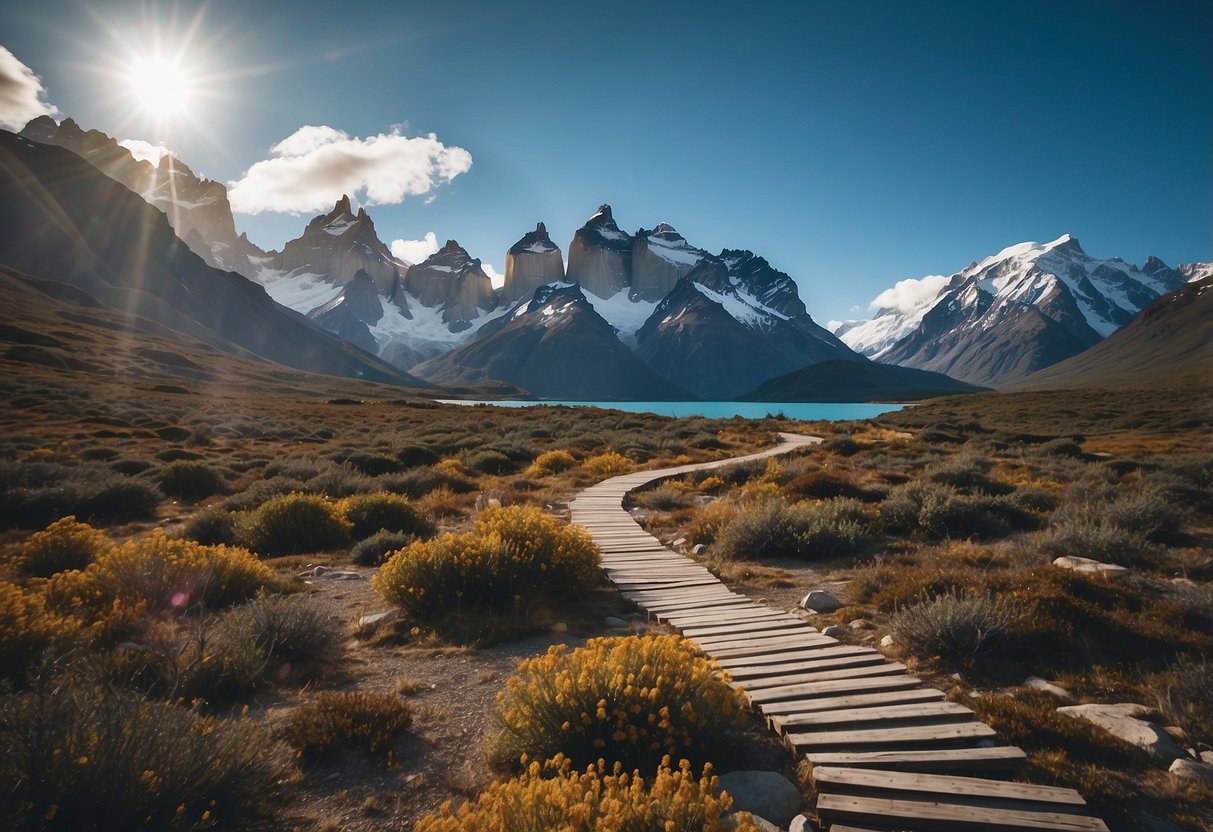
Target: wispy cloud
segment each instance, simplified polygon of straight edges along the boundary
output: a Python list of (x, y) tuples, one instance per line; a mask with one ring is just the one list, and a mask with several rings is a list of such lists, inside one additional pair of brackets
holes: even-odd
[(895, 309), (903, 313), (911, 313), (932, 302), (947, 283), (949, 278), (937, 274), (917, 279), (906, 279), (898, 282), (891, 288), (877, 295), (869, 305), (870, 310), (876, 311), (883, 309)]
[(444, 145), (434, 134), (408, 138), (397, 130), (360, 139), (328, 126), (304, 126), (271, 148), (272, 158), (253, 164), (241, 178), (229, 184), (229, 196), (234, 212), (250, 214), (273, 212), (297, 214), (327, 209), (341, 193), (355, 196), (365, 205), (399, 204), (405, 197), (425, 194), (471, 168), (472, 155), (462, 148)]
[(429, 231), (419, 240), (396, 239), (391, 242), (390, 249), (394, 256), (410, 264), (416, 264), (421, 262), (438, 251), (439, 247), (435, 232)]
[(173, 155), (170, 149), (161, 144), (154, 144), (138, 139), (123, 139), (117, 143), (130, 151), (134, 159), (142, 161), (149, 161), (154, 165), (158, 165), (161, 158), (167, 155)]
[(42, 82), (34, 72), (5, 47), (0, 46), (0, 127), (16, 131), (21, 129), (29, 120), (42, 115), (56, 116), (60, 110), (45, 100), (46, 92)]

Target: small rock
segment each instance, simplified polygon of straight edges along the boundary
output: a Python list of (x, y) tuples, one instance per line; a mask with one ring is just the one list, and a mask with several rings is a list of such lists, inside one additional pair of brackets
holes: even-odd
[(803, 814), (799, 814), (793, 818), (788, 827), (788, 832), (817, 832), (816, 825)]
[(1213, 764), (1213, 751), (1205, 750), (1199, 752), (1199, 759), (1203, 762)]
[(891, 648), (895, 645), (895, 639), (891, 634), (887, 634), (881, 638), (879, 643), (881, 647), (886, 649)]
[(1213, 765), (1184, 758), (1177, 758), (1172, 763), (1168, 770), (1174, 778), (1188, 780), (1201, 780), (1213, 783)]
[(1042, 678), (1034, 676), (1029, 676), (1023, 683), (1024, 687), (1045, 692), (1052, 695), (1064, 704), (1073, 704), (1075, 700), (1071, 693), (1065, 689)]
[(1163, 730), (1175, 740), (1179, 743), (1186, 742), (1187, 740), (1186, 732), (1181, 727), (1173, 725), (1166, 726), (1163, 726)]
[(806, 609), (810, 609), (820, 613), (826, 614), (834, 612), (842, 608), (844, 604), (833, 594), (824, 590), (812, 590), (802, 600), (800, 606)]
[(783, 775), (775, 771), (742, 770), (728, 773), (720, 777), (720, 787), (732, 796), (735, 810), (749, 812), (767, 819), (780, 826), (789, 822), (800, 810), (803, 797), (798, 787)]
[(319, 576), (323, 575), (329, 571), (328, 567), (318, 565), (311, 569), (311, 574), (315, 576)]
[(1118, 579), (1126, 577), (1129, 572), (1128, 568), (1114, 564), (1100, 562), (1092, 559), (1075, 556), (1061, 556), (1052, 561), (1054, 566), (1109, 579)]
[(365, 576), (360, 573), (352, 571), (332, 571), (327, 574), (328, 578), (335, 580), (356, 580), (363, 579)]
[(393, 609), (387, 611), (376, 613), (363, 615), (359, 618), (358, 625), (358, 630), (364, 632), (371, 631), (395, 622), (399, 617), (399, 609)]
[(556, 622), (551, 627), (551, 633), (555, 635), (562, 635), (568, 632), (568, 625), (564, 622)]
[(863, 618), (858, 618), (849, 622), (847, 626), (853, 630), (865, 630), (872, 629), (874, 626), (872, 622)]
[(671, 547), (675, 548), (679, 548), (683, 547), (686, 543), (685, 538), (677, 538), (671, 542)]
[(1186, 577), (1176, 577), (1169, 580), (1173, 585), (1187, 587), (1191, 588), (1196, 586), (1196, 582), (1191, 579)]
[(604, 620), (605, 626), (613, 628), (631, 628), (631, 622), (614, 616), (607, 616)]
[(1097, 704), (1075, 705), (1058, 708), (1057, 713), (1076, 718), (1082, 718), (1102, 728), (1118, 738), (1144, 749), (1161, 759), (1170, 760), (1184, 756), (1182, 750), (1168, 734), (1156, 726), (1139, 718), (1149, 711), (1144, 706), (1128, 703), (1116, 704)]
[(838, 638), (844, 635), (847, 631), (847, 629), (838, 625), (830, 625), (821, 630), (822, 634), (828, 637), (834, 638)]
[(633, 518), (637, 518), (643, 516), (644, 510), (640, 507), (634, 507), (629, 509), (629, 513)]
[(697, 557), (702, 556), (707, 552), (707, 546), (704, 544), (696, 544), (691, 550), (692, 554)]
[(716, 498), (710, 495), (696, 495), (693, 499), (694, 504), (701, 506), (707, 505), (715, 501)]

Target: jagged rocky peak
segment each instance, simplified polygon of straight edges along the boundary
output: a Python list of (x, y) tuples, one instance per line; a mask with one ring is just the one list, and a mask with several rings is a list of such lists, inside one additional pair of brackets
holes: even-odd
[(527, 233), (508, 250), (506, 258), (505, 277), (502, 299), (505, 304), (513, 303), (530, 295), (538, 287), (564, 279), (564, 264), (560, 249), (552, 241), (543, 222), (538, 222), (534, 231)]
[(633, 238), (621, 230), (615, 222), (610, 204), (602, 204), (598, 210), (575, 234), (569, 246), (567, 280), (579, 283), (585, 290), (603, 299), (609, 298), (631, 285)]
[(800, 297), (797, 285), (789, 275), (771, 266), (766, 259), (747, 250), (723, 249), (719, 258), (726, 266), (732, 283), (738, 291), (751, 297), (763, 306), (786, 317), (791, 318), (808, 315), (804, 302)]
[(248, 258), (266, 253), (237, 236), (225, 186), (220, 183), (198, 177), (187, 165), (169, 154), (160, 157), (158, 164), (136, 158), (115, 139), (98, 130), (84, 130), (70, 117), (57, 124), (50, 116), (41, 116), (29, 121), (20, 135), (33, 141), (67, 148), (165, 213), (176, 234), (211, 266), (251, 276), (257, 272)]
[(422, 262), (409, 268), (404, 279), (404, 286), (424, 307), (441, 309), (443, 323), (454, 333), (471, 327), (480, 314), (497, 309), (498, 299), (487, 274), (478, 258), (472, 258), (456, 240), (448, 240), (440, 250)]
[(378, 344), (369, 329), (383, 318), (384, 308), (375, 283), (365, 270), (359, 269), (351, 280), (343, 286), (341, 292), (333, 299), (307, 313), (308, 317), (314, 320), (327, 330), (373, 354), (378, 353)]
[(693, 246), (668, 223), (663, 222), (651, 231), (642, 229), (637, 233), (632, 254), (632, 291), (638, 298), (648, 301), (659, 300), (671, 291), (680, 279), (688, 275), (708, 254), (704, 251)]
[(369, 215), (362, 208), (354, 215), (349, 195), (342, 195), (330, 212), (314, 217), (299, 238), (288, 242), (274, 259), (274, 268), (284, 271), (317, 274), (340, 286), (349, 283), (360, 270), (366, 272), (379, 293), (395, 300), (407, 311), (407, 304), (399, 292), (401, 273), (408, 268), (393, 256), (388, 248), (378, 237)]

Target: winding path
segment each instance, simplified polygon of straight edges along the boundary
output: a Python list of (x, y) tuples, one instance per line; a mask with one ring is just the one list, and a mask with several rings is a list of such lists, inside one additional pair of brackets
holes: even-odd
[(870, 648), (847, 645), (826, 636), (795, 615), (761, 605), (727, 587), (699, 563), (670, 550), (641, 528), (621, 504), (626, 493), (654, 481), (700, 470), (770, 457), (821, 442), (819, 438), (783, 433), (777, 446), (747, 456), (618, 476), (585, 489), (570, 503), (572, 521), (588, 528), (601, 551), (604, 571), (621, 593), (658, 620), (670, 624), (716, 659), (787, 744), (811, 762), (818, 793), (817, 812), (825, 828), (840, 832), (906, 830), (1071, 830), (1075, 832), (1107, 832), (1103, 821), (1088, 815), (1084, 799), (1074, 790), (993, 779), (1013, 773), (1026, 759), (1021, 749), (998, 744), (995, 732), (964, 707), (907, 673), (905, 667)]

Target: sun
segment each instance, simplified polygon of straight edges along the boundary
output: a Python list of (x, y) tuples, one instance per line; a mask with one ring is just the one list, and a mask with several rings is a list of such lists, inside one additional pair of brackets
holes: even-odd
[(191, 104), (193, 80), (179, 60), (155, 56), (134, 58), (128, 73), (129, 90), (138, 108), (147, 115), (159, 119), (169, 119), (185, 113)]

